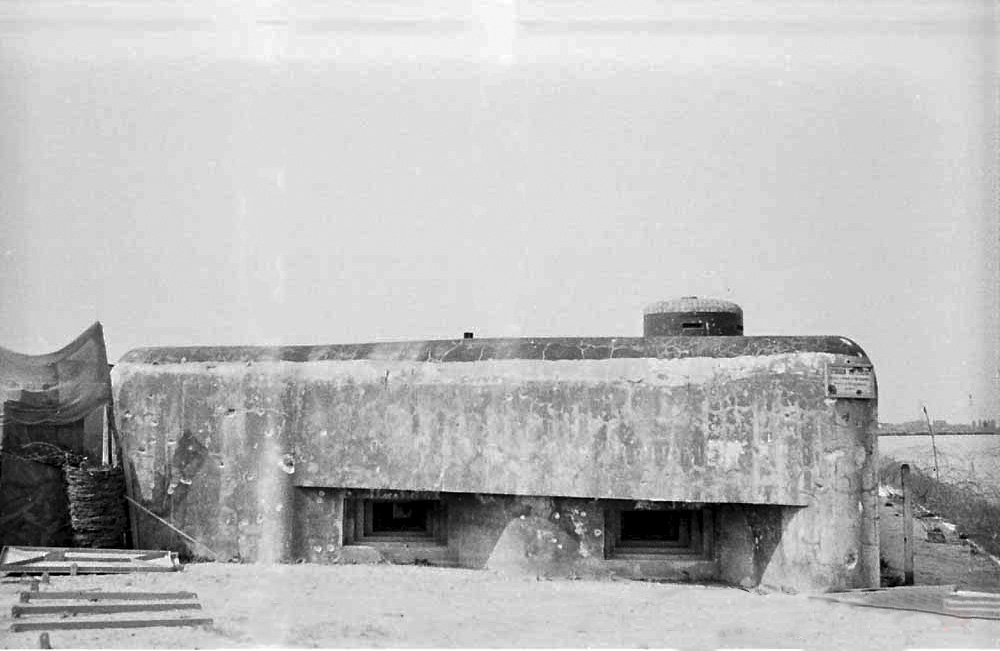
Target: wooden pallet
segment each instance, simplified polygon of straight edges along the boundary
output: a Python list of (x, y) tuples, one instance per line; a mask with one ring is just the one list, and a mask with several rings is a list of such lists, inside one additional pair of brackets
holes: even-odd
[[(11, 623), (10, 630), (14, 632), (35, 631), (122, 628), (171, 627), (211, 625), (214, 621), (210, 618), (199, 617), (151, 618), (134, 618), (78, 619), (77, 616), (155, 613), (165, 611), (202, 610), (196, 594), (189, 592), (167, 592), (163, 593), (143, 592), (59, 591), (33, 591), (20, 592), (19, 604), (12, 607), (11, 614), (14, 619), (23, 620)], [(60, 615), (58, 620), (33, 620), (34, 615)], [(42, 604), (31, 604), (43, 600), (58, 603)]]
[(176, 553), (167, 551), (149, 550), (89, 549), (55, 547), (40, 547), (6, 546), (0, 552), (0, 573), (37, 574), (71, 574), (154, 572), (166, 572), (180, 570), (180, 564)]

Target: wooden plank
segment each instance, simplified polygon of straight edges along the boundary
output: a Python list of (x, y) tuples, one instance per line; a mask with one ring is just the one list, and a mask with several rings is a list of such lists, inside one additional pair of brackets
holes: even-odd
[(23, 553), (48, 552), (91, 553), (96, 553), (104, 555), (125, 556), (141, 556), (145, 554), (155, 553), (163, 555), (170, 552), (164, 550), (122, 549), (84, 548), (62, 547), (30, 546), (22, 546), (15, 545), (11, 546), (6, 546), (2, 549), (4, 555), (17, 552)]
[[(96, 549), (82, 549), (75, 551), (65, 551), (64, 556), (66, 560), (82, 559), (89, 558), (98, 558), (104, 560), (112, 560), (116, 562), (128, 562), (143, 557), (143, 554), (137, 553), (126, 554), (106, 553), (102, 550)], [(151, 552), (161, 557), (165, 555), (165, 552)]]
[(33, 601), (38, 600), (87, 600), (91, 601), (106, 600), (178, 600), (197, 599), (197, 594), (192, 592), (121, 592), (81, 591), (45, 591), (41, 592), (20, 592), (21, 598)]
[(132, 620), (71, 620), (16, 622), (11, 624), (10, 629), (13, 632), (58, 630), (72, 630), (118, 628), (176, 627), (210, 625), (214, 622), (211, 618), (183, 618), (181, 619), (154, 619)]
[(169, 554), (165, 551), (157, 551), (155, 552), (151, 552), (135, 558), (132, 560), (139, 561), (147, 561), (164, 558)]
[(49, 560), (48, 554), (43, 554), (35, 556), (15, 561), (12, 561), (4, 564), (3, 567), (10, 567), (21, 566), (37, 562), (38, 561)]
[(913, 532), (913, 501), (911, 491), (910, 468), (908, 464), (901, 464), (901, 480), (903, 496), (903, 544), (904, 586), (914, 586), (914, 555)]
[[(176, 566), (171, 560), (165, 558), (150, 560), (99, 558), (91, 558), (82, 560), (72, 559), (47, 559), (35, 560), (15, 567), (33, 567), (45, 564), (69, 568), (75, 564), (79, 568), (103, 565), (123, 567), (158, 567), (171, 568)], [(7, 567), (7, 564), (0, 564), (0, 567)]]
[(47, 564), (39, 565), (15, 566), (9, 569), (7, 565), (0, 565), (0, 572), (15, 572), (29, 574), (39, 574), (45, 572), (52, 574), (73, 574), (73, 565), (76, 565), (76, 573), (80, 574), (93, 573), (130, 573), (153, 572), (173, 572), (178, 570), (174, 567), (166, 567), (151, 565), (104, 565), (96, 566), (72, 564), (58, 565)]
[(176, 610), (201, 610), (201, 605), (195, 601), (186, 603), (104, 604), (68, 604), (46, 605), (20, 605), (12, 606), (11, 611), (12, 617), (16, 618), (26, 615), (37, 615), (64, 614), (68, 615), (85, 614), (102, 614), (148, 612)]
[[(121, 559), (109, 556), (97, 556), (75, 555), (66, 554), (64, 561), (78, 564), (90, 562), (105, 563), (134, 563), (137, 559), (131, 558)], [(52, 561), (56, 559), (48, 559)]]
[(100, 556), (106, 558), (112, 558), (125, 561), (143, 557), (147, 555), (158, 557), (166, 556), (169, 552), (161, 550), (150, 550), (144, 551), (134, 550), (130, 550), (126, 553), (122, 553), (111, 550), (107, 550), (96, 548), (73, 548), (65, 550), (66, 558), (70, 558), (82, 556)]

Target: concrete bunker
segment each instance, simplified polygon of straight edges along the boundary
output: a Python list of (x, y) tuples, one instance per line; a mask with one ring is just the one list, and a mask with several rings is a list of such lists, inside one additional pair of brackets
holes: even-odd
[(125, 355), (112, 371), (119, 426), (134, 500), (204, 544), (196, 547), (140, 511), (133, 512), (140, 544), (201, 556), (257, 562), (397, 562), (491, 569), (552, 576), (603, 576), (709, 581), (809, 590), (878, 586), (875, 385), (871, 364), (859, 346), (843, 337), (742, 337), (742, 310), (731, 303), (689, 297), (649, 307), (644, 316), (644, 338), (474, 339), (332, 346), (137, 349)]

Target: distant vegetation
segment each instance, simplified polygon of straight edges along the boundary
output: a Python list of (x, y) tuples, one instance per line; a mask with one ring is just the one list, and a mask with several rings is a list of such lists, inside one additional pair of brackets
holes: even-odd
[[(969, 423), (952, 424), (942, 420), (934, 420), (932, 423), (935, 434), (966, 433), (1000, 433), (996, 419), (984, 419), (982, 420), (975, 420)], [(914, 420), (901, 423), (879, 423), (879, 430), (889, 432), (902, 432), (919, 434), (928, 432), (926, 420)]]

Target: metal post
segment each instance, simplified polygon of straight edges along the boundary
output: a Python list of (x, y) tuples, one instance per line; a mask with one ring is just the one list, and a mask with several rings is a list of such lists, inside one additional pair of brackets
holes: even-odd
[(913, 510), (910, 477), (910, 466), (904, 463), (901, 467), (901, 481), (903, 496), (903, 545), (904, 585), (910, 586), (914, 584), (914, 557), (913, 534)]

